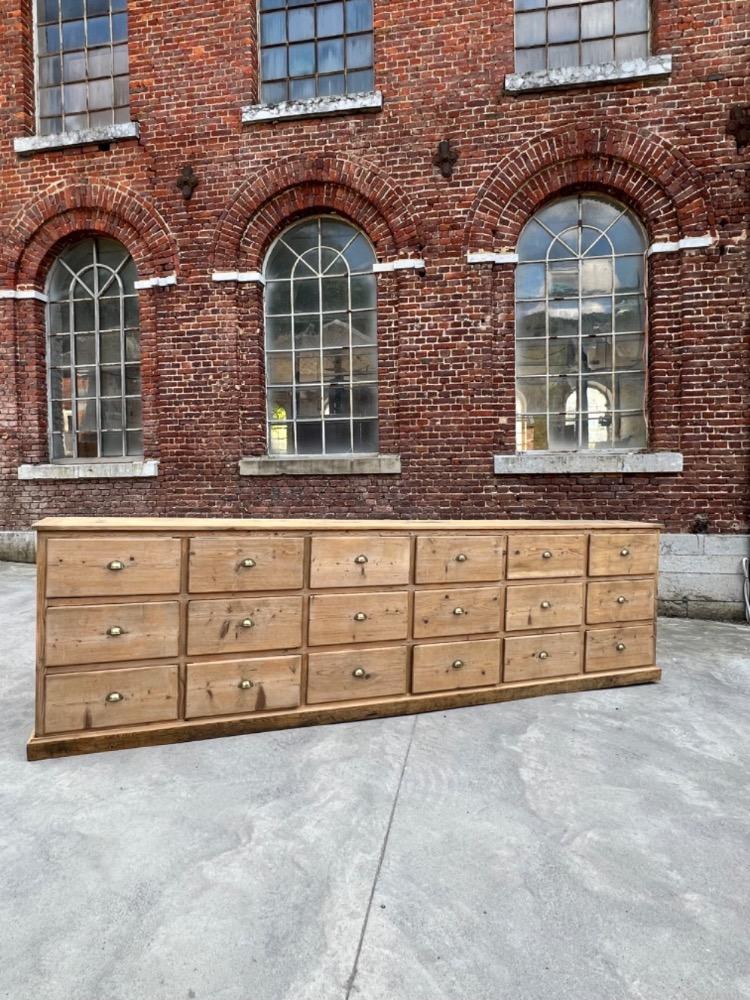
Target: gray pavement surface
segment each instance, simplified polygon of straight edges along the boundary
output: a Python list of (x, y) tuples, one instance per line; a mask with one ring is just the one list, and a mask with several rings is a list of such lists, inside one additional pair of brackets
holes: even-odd
[(662, 685), (559, 696), (420, 716), (30, 763), (23, 756), (33, 708), (33, 567), (0, 563), (0, 995), (6, 1000), (630, 1000), (739, 1000), (750, 997), (750, 628), (740, 625), (664, 619), (659, 636)]

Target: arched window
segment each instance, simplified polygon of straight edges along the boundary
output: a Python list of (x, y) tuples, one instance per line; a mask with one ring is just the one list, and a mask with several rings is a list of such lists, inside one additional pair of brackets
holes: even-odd
[(290, 455), (376, 453), (378, 446), (376, 279), (373, 270), (375, 255), (369, 240), (359, 231), (336, 217), (318, 217), (298, 222), (280, 236), (269, 252), (265, 266), (265, 327), (268, 439), (269, 453)]
[(143, 455), (138, 298), (134, 286), (136, 270), (133, 260), (123, 246), (112, 239), (87, 238), (65, 250), (54, 263), (47, 284), (48, 299), (47, 322), (50, 452), (53, 460), (78, 459), (91, 460)]
[(647, 242), (643, 227), (627, 208), (608, 198), (590, 193), (558, 200), (541, 209), (525, 227), (518, 245), (519, 261), (516, 274), (517, 449), (522, 450), (637, 449), (646, 447), (645, 394), (645, 257)]

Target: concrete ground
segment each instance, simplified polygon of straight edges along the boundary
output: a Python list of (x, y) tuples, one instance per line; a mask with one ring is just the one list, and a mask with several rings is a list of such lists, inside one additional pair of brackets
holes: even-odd
[(672, 620), (660, 622), (661, 685), (561, 696), (427, 715), (26, 764), (23, 746), (31, 728), (33, 688), (33, 567), (0, 563), (0, 997), (6, 1000), (636, 1000), (737, 1000), (750, 997), (750, 629), (741, 625)]

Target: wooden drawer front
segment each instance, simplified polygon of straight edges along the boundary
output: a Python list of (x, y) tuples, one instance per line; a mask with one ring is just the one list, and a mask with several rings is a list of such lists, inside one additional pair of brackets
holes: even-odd
[(586, 633), (586, 672), (607, 671), (653, 665), (655, 658), (655, 629), (650, 625), (591, 630)]
[(583, 583), (571, 583), (569, 584), (541, 584), (525, 586), (509, 586), (506, 592), (506, 630), (510, 631), (581, 625), (583, 618)]
[(191, 663), (187, 664), (186, 707), (186, 718), (251, 713), (296, 708), (300, 705), (301, 655), (215, 662)]
[(46, 675), (45, 684), (45, 733), (54, 733), (105, 728), (176, 720), (178, 716), (178, 668), (175, 664), (159, 666)]
[(189, 602), (187, 651), (189, 655), (232, 652), (248, 652), (256, 650), (296, 648), (302, 643), (302, 597), (260, 597), (244, 599), (193, 600)]
[(427, 591), (415, 592), (414, 619), (414, 634), (415, 638), (473, 634), (499, 631), (502, 606), (502, 590), (498, 588), (480, 588)]
[(50, 597), (86, 597), (129, 596), (180, 593), (181, 541), (175, 538), (90, 537), (71, 539), (50, 538), (47, 545), (46, 594)]
[(589, 576), (618, 576), (655, 574), (658, 567), (658, 555), (659, 537), (657, 532), (625, 532), (621, 533), (593, 533), (591, 537), (589, 560)]
[(405, 646), (377, 649), (363, 649), (352, 651), (310, 653), (308, 666), (307, 702), (311, 704), (402, 695), (407, 691), (407, 652)]
[(443, 643), (415, 646), (413, 652), (412, 687), (415, 694), (428, 692), (496, 685), (500, 682), (501, 639), (472, 641)]
[(176, 601), (137, 604), (84, 605), (48, 608), (46, 614), (46, 631), (45, 654), (47, 666), (71, 665), (173, 657), (178, 653), (179, 607)]
[(503, 580), (504, 574), (505, 536), (494, 536), (437, 535), (418, 537), (417, 544), (416, 583), (450, 584), (460, 582), (486, 582)]
[(582, 665), (581, 645), (582, 641), (580, 632), (546, 634), (537, 636), (521, 636), (506, 638), (505, 643), (504, 668), (503, 681), (508, 683), (580, 673)]
[(361, 536), (313, 537), (312, 542), (310, 584), (312, 588), (339, 588), (364, 586), (403, 585), (409, 582), (411, 541), (407, 536), (385, 537), (374, 535)]
[(309, 645), (321, 645), (406, 639), (408, 626), (408, 594), (404, 592), (387, 593), (366, 593), (338, 595), (311, 595), (310, 602)]
[(651, 580), (616, 580), (610, 581), (593, 582), (588, 585), (587, 606), (587, 624), (653, 619), (655, 612), (655, 582)]
[(190, 591), (194, 593), (221, 592), (250, 592), (262, 590), (293, 590), (303, 587), (304, 540), (300, 538), (271, 538), (254, 535), (241, 535), (228, 538), (216, 538), (209, 536), (193, 538), (190, 544)]
[(509, 579), (582, 576), (585, 572), (586, 560), (587, 536), (583, 534), (551, 533), (538, 534), (510, 534), (508, 542), (508, 568), (507, 575)]

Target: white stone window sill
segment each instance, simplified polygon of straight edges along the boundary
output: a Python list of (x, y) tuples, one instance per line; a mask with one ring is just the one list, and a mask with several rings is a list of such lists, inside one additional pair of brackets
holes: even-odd
[(683, 455), (678, 452), (661, 452), (645, 453), (612, 451), (608, 452), (531, 452), (494, 456), (494, 471), (496, 475), (561, 474), (656, 474), (672, 474), (683, 472)]
[(361, 456), (327, 456), (293, 457), (268, 456), (244, 458), (239, 461), (240, 476), (323, 475), (397, 475), (401, 473), (401, 460), (399, 455), (363, 455)]
[(103, 144), (130, 139), (139, 139), (140, 135), (139, 123), (131, 122), (96, 127), (52, 135), (36, 135), (14, 139), (14, 150), (17, 154), (26, 155), (34, 153), (93, 144)]
[(275, 105), (262, 104), (247, 106), (242, 109), (242, 122), (247, 124), (288, 119), (341, 115), (359, 112), (377, 112), (383, 109), (383, 97), (380, 91), (375, 92), (344, 96), (321, 97), (298, 101), (283, 102)]
[(151, 478), (158, 476), (159, 460), (134, 460), (136, 461), (45, 464), (19, 466), (17, 472), (18, 480), (65, 480), (98, 479)]
[(575, 86), (586, 86), (669, 75), (672, 70), (672, 54), (662, 54), (643, 59), (639, 58), (618, 63), (597, 64), (535, 71), (522, 74), (508, 74), (505, 78), (505, 91), (509, 93), (519, 93)]

